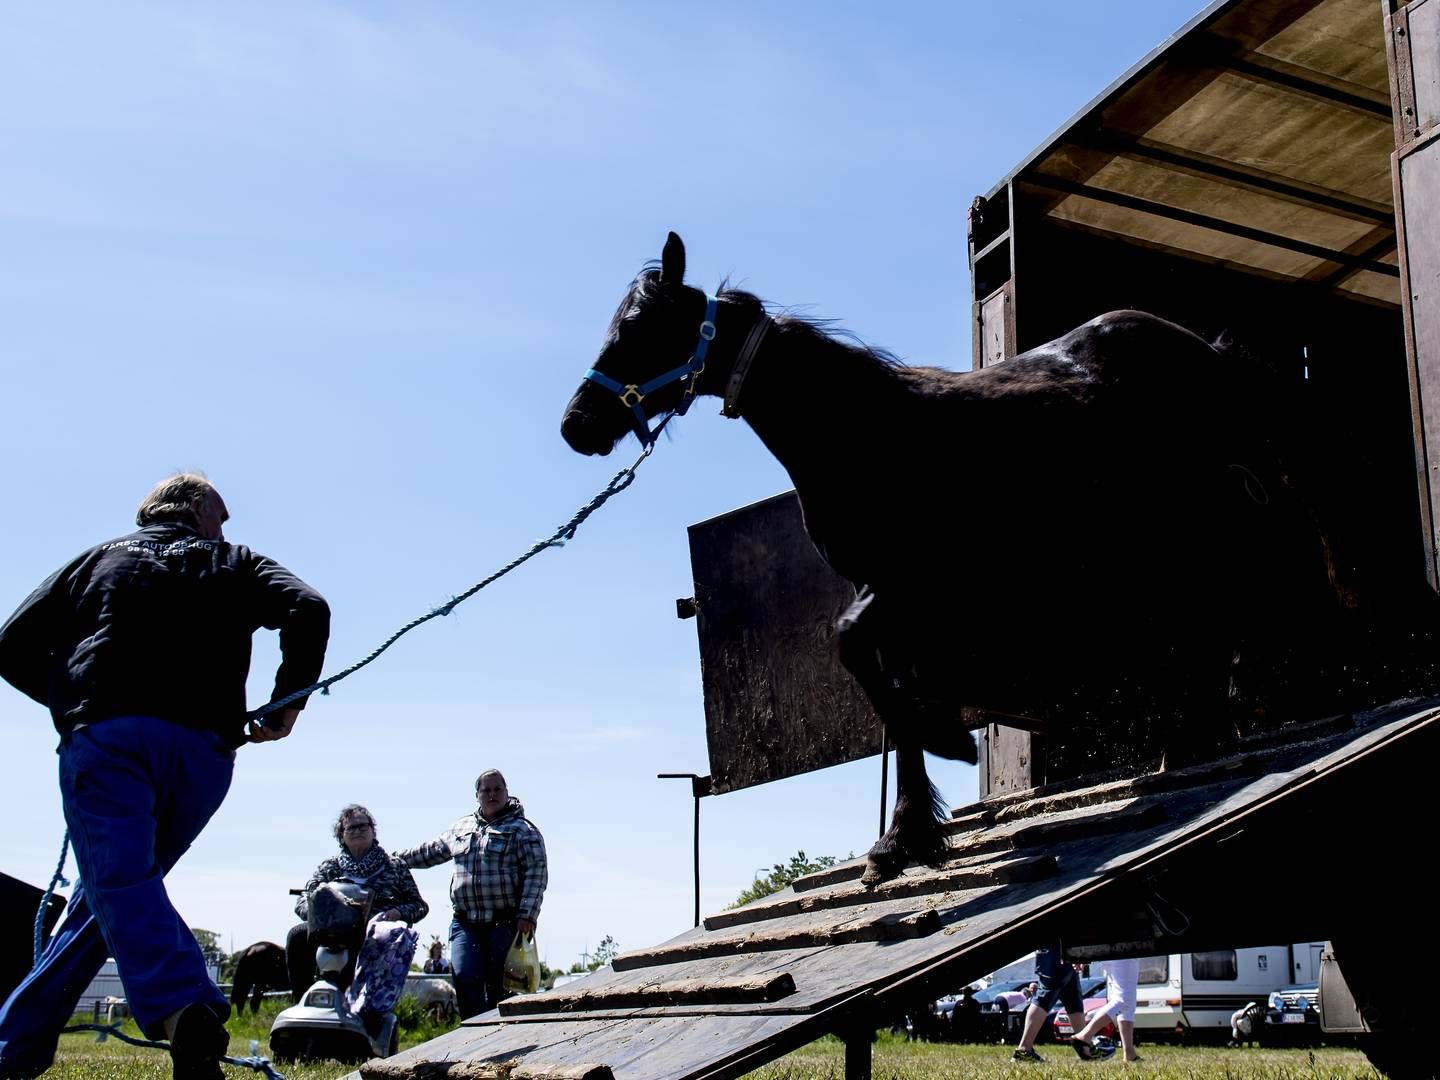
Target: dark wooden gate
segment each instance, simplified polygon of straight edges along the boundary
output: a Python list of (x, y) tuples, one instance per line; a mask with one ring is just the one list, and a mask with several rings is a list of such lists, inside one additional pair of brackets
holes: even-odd
[(798, 499), (792, 491), (689, 527), (712, 790), (719, 794), (880, 753), (881, 727), (862, 691), (839, 662), (834, 646), (834, 623), (854, 599), (854, 588), (824, 562), (805, 533)]

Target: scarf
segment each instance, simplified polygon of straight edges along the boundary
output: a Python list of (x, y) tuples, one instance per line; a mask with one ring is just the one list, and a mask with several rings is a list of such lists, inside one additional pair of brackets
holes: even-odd
[(338, 860), (339, 867), (345, 877), (354, 880), (358, 883), (365, 883), (387, 865), (388, 856), (377, 840), (365, 854), (357, 858), (351, 855), (349, 851), (342, 848)]

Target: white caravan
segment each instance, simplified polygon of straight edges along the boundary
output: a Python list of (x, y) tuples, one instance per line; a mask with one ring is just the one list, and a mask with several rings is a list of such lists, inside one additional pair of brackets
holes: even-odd
[(1270, 993), (1284, 987), (1318, 981), (1323, 941), (1179, 954), (1145, 958), (1140, 960), (1135, 1023), (1138, 1030), (1149, 1035), (1228, 1034), (1231, 1014), (1253, 1001), (1264, 1008)]

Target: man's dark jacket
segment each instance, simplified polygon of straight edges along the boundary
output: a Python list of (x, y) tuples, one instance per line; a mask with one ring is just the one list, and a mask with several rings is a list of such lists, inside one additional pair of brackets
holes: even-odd
[(0, 677), (50, 709), (57, 730), (64, 733), (78, 725), (121, 715), (149, 715), (221, 734), (231, 746), (244, 742), (245, 692), (253, 632), (261, 627), (278, 630), (282, 658), (271, 701), (311, 684), (319, 677), (329, 632), (329, 607), (320, 595), (285, 568), (243, 546), (205, 539), (187, 524), (154, 524), (85, 552), (45, 580), (0, 628)]

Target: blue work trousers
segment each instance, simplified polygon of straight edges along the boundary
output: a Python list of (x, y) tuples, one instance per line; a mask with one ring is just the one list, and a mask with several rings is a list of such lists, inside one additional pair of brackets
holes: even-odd
[(450, 955), (457, 996), (457, 1006), (463, 1019), (494, 1009), (505, 995), (503, 988), (504, 961), (516, 935), (515, 921), (479, 923), (455, 917), (450, 926)]
[(59, 773), (63, 809), (81, 879), (65, 917), (34, 968), (0, 1009), (0, 1076), (34, 1074), (52, 1063), (59, 1032), (71, 1019), (80, 996), (109, 956), (115, 959), (132, 1014), (147, 1037), (164, 1038), (163, 1020), (188, 1004), (203, 1001), (227, 1017), (229, 1004), (211, 979), (194, 936), (171, 904), (162, 881), (222, 803), (231, 781), (235, 754), (218, 735), (147, 716), (122, 716), (96, 722), (61, 738)]

